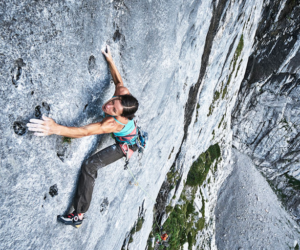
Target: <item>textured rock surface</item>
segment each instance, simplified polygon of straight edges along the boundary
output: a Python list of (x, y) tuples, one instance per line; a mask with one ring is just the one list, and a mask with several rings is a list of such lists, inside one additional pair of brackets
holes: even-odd
[(300, 53), (300, 1), (271, 1), (263, 7), (262, 19), (258, 27), (253, 52), (248, 63), (246, 73), (238, 96), (238, 100), (233, 115), (234, 145), (240, 150), (251, 156), (254, 162), (276, 191), (280, 198), (296, 220), (300, 223), (300, 163), (299, 153), (300, 139), (299, 135), (300, 129), (299, 123), (300, 107), (299, 97), (300, 91), (300, 81), (299, 77), (300, 69), (299, 59)]
[[(153, 208), (155, 200), (171, 166), (182, 176), (175, 189), (170, 192), (165, 203), (174, 206), (179, 198), (190, 167), (196, 158), (213, 144), (217, 143), (221, 146), (222, 160), (214, 173), (209, 172), (201, 190), (205, 199), (205, 229), (198, 234), (196, 248), (215, 249), (215, 210), (218, 189), (231, 170), (230, 161), (232, 136), (231, 127), (231, 114), (246, 68), (263, 4), (263, 0), (231, 1), (125, 1), (119, 0), (109, 1), (15, 1), (0, 2), (0, 103), (2, 110), (0, 117), (1, 161), (0, 204), (1, 214), (0, 227), (0, 249), (122, 249), (145, 249), (153, 221)], [(101, 104), (112, 96), (114, 89), (107, 65), (100, 51), (107, 43), (111, 45), (114, 58), (126, 85), (141, 103), (137, 116), (138, 123), (149, 132), (150, 142), (147, 151), (143, 157), (134, 154), (130, 167), (137, 180), (124, 170), (122, 160), (99, 171), (92, 202), (85, 221), (79, 230), (58, 224), (55, 216), (69, 210), (75, 189), (81, 162), (92, 153), (114, 142), (109, 136), (95, 136), (79, 139), (70, 139), (57, 136), (38, 138), (27, 131), (25, 124), (31, 118), (39, 118), (43, 113), (50, 116), (60, 124), (70, 126), (79, 126), (102, 120)], [(49, 191), (55, 184), (58, 191), (52, 198)], [(139, 223), (143, 219), (141, 230), (130, 233)], [(298, 43), (293, 41), (289, 54)], [(293, 67), (293, 72), (297, 71), (296, 60)], [(167, 216), (162, 215), (163, 222)]]
[(223, 184), (219, 192), (217, 207), (215, 211), (216, 217), (216, 246), (220, 249), (293, 249), (299, 241), (299, 230), (296, 223), (284, 209), (266, 180), (257, 170), (249, 157), (240, 153), (236, 150), (233, 150), (231, 163), (233, 166), (233, 171)]

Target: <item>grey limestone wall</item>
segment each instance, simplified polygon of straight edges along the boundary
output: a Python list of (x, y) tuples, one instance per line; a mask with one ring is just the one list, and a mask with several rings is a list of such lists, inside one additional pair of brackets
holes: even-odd
[(299, 1), (274, 1), (265, 3), (260, 23), (257, 30), (252, 54), (249, 59), (244, 79), (240, 88), (235, 109), (232, 115), (233, 120), (234, 144), (238, 149), (250, 155), (255, 164), (267, 179), (279, 197), (296, 221), (300, 223), (300, 201), (299, 192), (300, 188), (299, 135), (299, 105), (300, 81), (299, 77), (300, 69), (299, 58), (300, 54), (299, 25), (299, 17), (300, 5)]

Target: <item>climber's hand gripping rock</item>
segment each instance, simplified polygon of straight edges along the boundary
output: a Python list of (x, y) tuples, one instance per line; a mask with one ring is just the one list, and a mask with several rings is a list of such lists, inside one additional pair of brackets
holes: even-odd
[(36, 132), (34, 134), (34, 135), (39, 136), (46, 136), (54, 134), (57, 134), (57, 130), (58, 124), (56, 124), (54, 120), (44, 115), (42, 117), (43, 120), (35, 119), (30, 119), (30, 123), (27, 123), (28, 130)]
[(101, 50), (107, 61), (108, 63), (109, 61), (109, 63), (113, 61), (111, 53), (110, 48), (107, 44), (106, 47), (106, 52), (105, 49), (103, 49)]

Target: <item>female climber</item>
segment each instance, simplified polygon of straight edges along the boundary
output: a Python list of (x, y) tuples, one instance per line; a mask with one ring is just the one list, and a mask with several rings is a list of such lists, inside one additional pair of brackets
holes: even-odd
[[(91, 124), (81, 127), (68, 127), (57, 124), (53, 119), (43, 116), (43, 120), (35, 119), (31, 119), (27, 125), (30, 131), (35, 131), (35, 136), (45, 136), (53, 134), (59, 135), (72, 138), (79, 138), (92, 135), (109, 133), (113, 133), (116, 139), (117, 143), (106, 148), (95, 154), (89, 158), (83, 163), (73, 204), (75, 211), (66, 215), (58, 215), (57, 220), (67, 225), (72, 225), (78, 228), (82, 223), (84, 214), (88, 209), (90, 205), (95, 180), (97, 176), (97, 170), (118, 160), (123, 157), (128, 151), (132, 152), (137, 150), (137, 145), (133, 142), (136, 135), (136, 128), (133, 119), (134, 115), (138, 108), (139, 104), (136, 98), (131, 95), (129, 91), (124, 85), (121, 77), (113, 61), (109, 46), (104, 50), (102, 51), (109, 65), (110, 70), (115, 86), (114, 96), (101, 107), (107, 116), (100, 122)], [(121, 141), (127, 138), (131, 143), (123, 145)]]

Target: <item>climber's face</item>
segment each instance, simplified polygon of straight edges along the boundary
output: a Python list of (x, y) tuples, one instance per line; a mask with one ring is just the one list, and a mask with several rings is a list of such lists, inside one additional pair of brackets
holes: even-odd
[(106, 114), (114, 116), (120, 116), (123, 112), (123, 106), (121, 105), (121, 101), (118, 97), (114, 97), (105, 103), (102, 107), (102, 109)]

